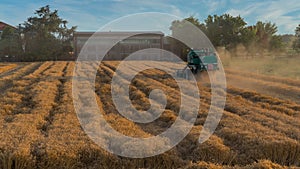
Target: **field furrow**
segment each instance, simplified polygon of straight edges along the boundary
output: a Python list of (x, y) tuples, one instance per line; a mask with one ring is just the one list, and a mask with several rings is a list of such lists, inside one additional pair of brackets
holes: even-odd
[(245, 75), (250, 78), (253, 79), (259, 79), (264, 81), (269, 82), (279, 83), (291, 86), (298, 87), (300, 86), (300, 82), (298, 80), (294, 80), (289, 78), (277, 77), (268, 75), (264, 75), (256, 73), (252, 73), (248, 72), (239, 71), (231, 69), (226, 69), (226, 74), (230, 74), (244, 77)]
[(99, 157), (96, 155), (100, 155), (103, 157), (109, 155), (98, 148), (97, 146), (93, 145), (91, 140), (87, 136), (82, 129), (75, 112), (72, 99), (72, 79), (73, 75), (74, 63), (70, 62), (64, 70), (64, 74), (60, 80), (60, 84), (58, 87), (58, 94), (55, 100), (57, 103), (50, 113), (47, 117), (48, 120), (46, 124), (45, 122), (47, 135), (42, 141), (45, 146), (44, 148), (45, 150), (42, 157), (40, 161), (40, 165), (49, 168), (53, 168), (57, 166), (64, 166), (67, 168), (81, 168), (84, 164), (86, 165), (90, 162), (84, 157), (88, 156), (92, 158), (92, 156)]
[(252, 102), (258, 104), (256, 105), (261, 107), (273, 110), (277, 110), (283, 112), (288, 115), (292, 115), (291, 116), (299, 114), (300, 109), (300, 105), (294, 102), (290, 101), (288, 101), (261, 94), (254, 91), (247, 90), (236, 88), (237, 87), (228, 86), (227, 89), (228, 93), (232, 94), (233, 95), (238, 95)]
[[(110, 124), (114, 127), (120, 132), (127, 135), (134, 137), (149, 137), (152, 135), (148, 133), (143, 131), (140, 127), (133, 122), (121, 116), (118, 111), (115, 107), (112, 99), (111, 92), (111, 86), (110, 86), (112, 74), (111, 70), (106, 67), (102, 65), (101, 66), (97, 76), (96, 82), (96, 92), (102, 104), (104, 111), (106, 120), (110, 122), (114, 122), (112, 121), (117, 118), (120, 122), (126, 124), (124, 125), (120, 125), (117, 123)], [(143, 98), (145, 96), (143, 94), (139, 93), (140, 94), (139, 98)], [(129, 125), (132, 130), (133, 131), (127, 130), (125, 128), (129, 129)], [(123, 133), (124, 131), (129, 133)], [(121, 129), (119, 131), (118, 128), (119, 128)]]
[(13, 71), (11, 70), (16, 69), (17, 65), (18, 64), (14, 64), (10, 63), (12, 64), (0, 64), (0, 77), (6, 74), (8, 74), (8, 72)]
[[(215, 135), (212, 136), (208, 141), (201, 145), (198, 142), (198, 140), (202, 126), (198, 123), (191, 131), (187, 136), (176, 148), (182, 157), (187, 157), (183, 160), (201, 161), (201, 160), (218, 163), (230, 164), (234, 159), (235, 153), (228, 147), (224, 145), (222, 139)], [(154, 134), (158, 134), (162, 132), (168, 128), (177, 117), (179, 107), (177, 106), (181, 102), (178, 100), (180, 97), (179, 91), (171, 88), (153, 79), (141, 75), (132, 81), (134, 86), (139, 86), (140, 90), (147, 95), (151, 90), (159, 88), (163, 90), (168, 95), (167, 98), (168, 101), (166, 109), (168, 109), (171, 111), (166, 111), (162, 114), (160, 118), (151, 123), (144, 124), (143, 129), (150, 132)], [(200, 113), (207, 112), (209, 107), (208, 105), (204, 109), (204, 105), (201, 105)], [(174, 110), (174, 106), (178, 108)], [(111, 69), (110, 72), (114, 72)], [(145, 88), (149, 88), (146, 91)], [(111, 68), (113, 65), (110, 65)]]
[[(296, 123), (292, 124), (287, 123), (286, 125), (287, 121), (278, 121), (274, 114), (280, 114), (280, 112), (272, 111), (268, 110), (264, 110), (257, 108), (257, 105), (248, 103), (245, 99), (237, 102), (236, 98), (235, 98), (230, 95), (227, 98), (227, 104), (225, 110), (228, 110), (232, 113), (227, 112), (228, 116), (224, 116), (221, 122), (226, 122), (224, 127), (231, 125), (229, 122), (234, 121), (241, 124), (245, 130), (250, 123), (252, 126), (256, 126), (256, 132), (261, 133), (263, 129), (263, 131), (269, 131), (269, 133), (263, 135), (266, 137), (259, 136), (264, 141), (262, 142), (257, 141), (254, 136), (253, 139), (249, 132), (249, 134), (239, 138), (238, 141), (247, 141), (252, 144), (254, 143), (259, 145), (258, 147), (254, 147), (254, 151), (260, 152), (261, 147), (264, 147), (265, 142), (269, 142), (269, 145), (277, 145), (278, 143), (271, 138), (281, 138), (285, 143), (290, 142), (287, 146), (291, 145), (297, 149), (286, 156), (288, 156), (286, 160), (280, 159), (275, 155), (271, 154), (267, 154), (265, 158), (268, 156), (273, 160), (279, 163), (289, 164), (292, 160), (293, 164), (297, 164), (299, 160), (299, 156), (293, 156), (293, 153), (298, 152), (299, 146), (296, 140), (299, 140), (299, 136), (297, 133), (300, 127), (293, 124), (297, 123), (297, 119), (291, 120)], [(234, 147), (231, 148), (238, 151), (239, 155), (236, 157), (241, 159), (238, 161), (245, 160), (246, 163), (252, 162), (256, 158), (254, 155), (252, 160), (243, 159), (242, 156), (247, 155), (242, 152)], [(207, 105), (209, 102), (209, 93), (206, 87), (205, 90), (200, 92), (202, 97), (206, 97), (205, 99)], [(154, 78), (167, 85), (171, 82), (165, 79), (166, 75), (162, 73), (160, 78)], [(148, 84), (154, 84), (154, 87), (158, 85), (152, 81), (147, 83), (144, 79), (143, 81)], [(147, 74), (150, 76), (153, 74), (157, 75), (156, 71), (153, 71)], [(292, 149), (287, 149), (279, 153), (287, 153)], [(268, 117), (263, 114), (271, 114), (274, 116)], [(170, 87), (174, 88), (174, 83), (171, 83)], [(238, 115), (236, 119), (232, 118)], [(230, 115), (231, 113), (236, 114), (234, 115)], [(237, 132), (243, 132), (238, 130), (237, 130)], [(248, 123), (244, 123), (245, 120)], [(274, 149), (270, 151), (276, 151)], [(111, 67), (114, 65), (110, 65)], [(245, 109), (241, 108), (245, 107)]]
[[(291, 117), (286, 115), (299, 114), (298, 108), (298, 104), (290, 102), (281, 100), (274, 98), (256, 94), (258, 95), (255, 96), (256, 102), (253, 103), (235, 96), (232, 96), (232, 88), (228, 88), (229, 94), (227, 94), (227, 103), (225, 109), (229, 111), (239, 115), (246, 119), (255, 123), (258, 123), (273, 130), (286, 134), (287, 137), (298, 140), (299, 141), (300, 136), (298, 131), (300, 127), (299, 125), (300, 123), (299, 118)], [(161, 77), (154, 78), (165, 84), (173, 84), (169, 86), (174, 88), (174, 83), (170, 82), (173, 79), (163, 78), (167, 76), (161, 72)], [(236, 88), (235, 93), (238, 97), (240, 95), (244, 97), (247, 95), (249, 99), (251, 92), (249, 91), (244, 91)], [(210, 96), (208, 92), (208, 88), (202, 87), (201, 94), (205, 99), (207, 105)], [(156, 71), (152, 71), (146, 76), (150, 76), (154, 74), (160, 74)], [(270, 104), (264, 103), (269, 102)], [(261, 108), (258, 106), (260, 104)]]
[[(77, 143), (72, 150), (78, 151), (74, 153), (83, 157), (87, 155), (92, 158), (89, 159), (85, 158), (79, 159), (80, 163), (82, 164), (91, 166), (96, 165), (101, 168), (119, 168), (125, 165), (131, 167), (137, 166), (142, 167), (150, 167), (159, 166), (163, 168), (177, 168), (181, 162), (181, 160), (177, 158), (179, 157), (172, 155), (176, 152), (171, 151), (165, 154), (159, 156), (142, 159), (119, 158), (116, 156), (106, 152), (90, 143), (90, 140), (86, 140), (79, 143), (78, 144), (77, 140), (82, 141), (83, 137), (79, 135), (77, 139), (72, 140), (71, 142)], [(139, 126), (128, 120), (119, 115), (110, 105), (110, 99), (108, 96), (110, 93), (109, 87), (106, 82), (107, 76), (101, 68), (98, 72), (98, 76), (96, 80), (96, 93), (102, 93), (96, 96), (100, 110), (104, 113), (104, 117), (107, 122), (111, 124), (114, 129), (126, 135), (134, 137), (147, 137), (152, 136), (142, 130), (141, 130)], [(72, 133), (72, 138), (77, 137), (76, 133)], [(120, 146), (127, 144), (124, 142), (119, 142)], [(167, 161), (174, 161), (171, 163), (164, 163)], [(70, 143), (67, 147), (71, 146), (74, 144)], [(105, 98), (105, 100), (101, 100), (101, 98)], [(104, 159), (101, 161), (96, 159)], [(153, 161), (156, 161), (154, 166)], [(84, 97), (82, 101), (85, 102)], [(68, 114), (73, 116), (75, 114)], [(71, 128), (68, 130), (75, 130)], [(81, 116), (81, 113), (77, 115)], [(62, 126), (58, 128), (64, 128)]]
[(14, 85), (13, 82), (24, 77), (25, 76), (35, 71), (35, 69), (39, 67), (43, 63), (32, 63), (28, 64), (24, 64), (26, 65), (19, 67), (21, 68), (8, 74), (2, 77), (1, 76), (0, 87), (0, 92), (2, 93), (6, 91), (8, 89)]
[[(35, 70), (34, 69), (37, 65), (29, 65), (25, 67), (23, 71), (19, 70), (24, 73), (16, 73), (15, 78), (9, 79), (10, 80), (5, 82), (9, 84), (7, 84), (5, 92), (2, 93), (2, 97), (0, 99), (2, 104), (2, 108), (0, 112), (0, 114), (5, 116), (7, 115), (11, 115), (19, 113), (17, 112), (26, 113), (21, 108), (23, 105), (26, 106), (31, 103), (28, 101), (30, 94), (28, 95), (29, 90), (34, 83), (35, 83), (38, 78), (39, 74), (35, 72), (41, 67), (47, 66), (49, 64), (45, 63), (41, 65), (39, 63), (39, 68)], [(30, 67), (34, 66), (34, 68)], [(30, 78), (26, 77), (30, 76)], [(29, 109), (32, 107), (28, 107)]]
[[(197, 141), (210, 109), (214, 110), (219, 108), (211, 106), (211, 88), (208, 82), (198, 78), (197, 86), (201, 97), (197, 99), (191, 89), (192, 85), (183, 79), (178, 80), (184, 84), (181, 89), (175, 79), (164, 71), (150, 67), (154, 64), (164, 66), (169, 70), (179, 69), (185, 66), (174, 63), (157, 62), (125, 61), (128, 68), (122, 72), (114, 73), (121, 62), (105, 61), (100, 65), (90, 62), (50, 62), (18, 63), (14, 65), (1, 65), (0, 74), (1, 107), (0, 112), (0, 168), (118, 168), (235, 168), (284, 167), (300, 166), (300, 106), (298, 101), (300, 94), (299, 81), (290, 79), (267, 76), (227, 69), (226, 73), (229, 84), (226, 91), (217, 88), (217, 101), (222, 96), (227, 95), (225, 109), (221, 120), (215, 132), (208, 140), (201, 144)], [(177, 145), (165, 153), (152, 157), (135, 159), (118, 156), (109, 152), (93, 142), (98, 136), (91, 138), (85, 133), (85, 127), (96, 130), (98, 125), (102, 126), (103, 122), (87, 112), (95, 108), (91, 103), (90, 92), (85, 88), (79, 90), (84, 93), (77, 98), (73, 98), (73, 82), (79, 83), (79, 86), (88, 87), (92, 86), (91, 69), (97, 69), (95, 84), (95, 91), (91, 91), (94, 95), (99, 109), (105, 121), (116, 131), (127, 136), (139, 138), (149, 138), (157, 135), (169, 129), (177, 119), (183, 104), (191, 106), (189, 103), (199, 101), (200, 106), (195, 123), (188, 135)], [(120, 113), (134, 114), (140, 118), (152, 117), (151, 105), (158, 106), (162, 101), (160, 97), (149, 99), (151, 92), (157, 89), (162, 90), (166, 97), (166, 107), (157, 119), (148, 123), (140, 123), (129, 120)], [(105, 147), (114, 150), (122, 149), (127, 152), (133, 149), (145, 149), (145, 147), (129, 147), (130, 143), (100, 128), (103, 137), (101, 141)], [(123, 112), (118, 112), (111, 93), (112, 86), (117, 93), (129, 88), (129, 96), (122, 100), (129, 103), (140, 112), (135, 112), (127, 107)], [(140, 68), (147, 69), (140, 72), (129, 82), (128, 77)], [(84, 70), (79, 73), (78, 68), (75, 77), (73, 73), (76, 64)], [(119, 76), (117, 83), (112, 85), (112, 77)], [(160, 147), (168, 143), (163, 141), (155, 143)], [(181, 96), (187, 99), (187, 103), (181, 103)], [(190, 117), (190, 112), (186, 111), (182, 116)], [(146, 147), (149, 151), (154, 151), (156, 147)], [(189, 91), (182, 95), (180, 90)], [(74, 101), (80, 101), (78, 105), (74, 105)], [(118, 139), (117, 143), (110, 139)], [(85, 107), (76, 111), (81, 106)]]
[[(241, 114), (239, 115), (247, 115), (249, 114), (254, 116), (252, 117), (260, 116), (260, 119), (263, 115), (266, 121), (271, 120), (269, 123), (273, 123), (277, 122), (282, 124), (286, 127), (278, 126), (278, 127), (283, 129), (287, 132), (294, 137), (295, 133), (300, 126), (299, 119), (290, 117), (282, 114), (282, 112), (288, 115), (296, 114), (299, 113), (298, 108), (300, 106), (295, 103), (290, 102), (266, 96), (264, 96), (254, 92), (246, 91), (236, 88), (229, 87), (228, 91), (229, 93), (227, 98), (228, 102), (227, 106), (228, 110), (238, 109), (240, 110), (233, 111)], [(172, 88), (177, 89), (178, 87), (174, 85), (175, 81), (165, 73), (163, 71), (151, 70), (152, 71), (143, 72), (143, 75), (154, 79)], [(199, 86), (201, 90), (201, 95), (207, 103), (205, 104), (209, 104), (210, 99), (209, 90), (208, 88)], [(239, 99), (237, 103), (236, 100), (239, 98), (234, 95), (241, 96), (244, 98), (252, 100), (253, 102), (249, 102), (244, 99)], [(245, 110), (239, 108), (243, 107), (247, 108)], [(252, 99), (250, 99), (252, 93), (253, 97)], [(290, 127), (292, 131), (288, 131)], [(265, 104), (269, 102), (271, 104)], [(258, 105), (261, 105), (260, 109)], [(279, 117), (284, 117), (280, 119)], [(253, 100), (255, 99), (255, 103)], [(277, 121), (281, 120), (283, 121)], [(298, 136), (295, 137), (298, 138)]]
[(29, 167), (35, 165), (35, 161), (38, 161), (39, 156), (38, 155), (39, 151), (42, 151), (40, 141), (44, 137), (40, 130), (43, 126), (46, 117), (54, 103), (51, 93), (55, 91), (55, 83), (48, 79), (52, 79), (52, 76), (61, 76), (60, 72), (65, 64), (58, 61), (56, 64), (47, 69), (48, 65), (45, 62), (46, 72), (34, 73), (33, 71), (31, 78), (25, 78), (14, 82), (18, 84), (18, 88), (22, 83), (24, 86), (24, 90), (22, 93), (27, 95), (23, 97), (31, 100), (29, 101), (24, 100), (19, 103), (23, 106), (18, 106), (19, 110), (12, 110), (15, 112), (6, 117), (6, 122), (2, 125), (1, 134), (1, 143), (9, 142), (10, 144), (5, 146), (5, 148), (2, 153), (7, 154), (12, 154), (12, 160), (19, 161), (23, 167)]
[(234, 86), (241, 86), (240, 88), (253, 90), (264, 94), (279, 98), (292, 101), (293, 102), (300, 103), (300, 91), (299, 87), (293, 86), (291, 86), (284, 84), (272, 82), (268, 82), (263, 80), (257, 79), (252, 79), (248, 77), (235, 75), (231, 74), (227, 74), (226, 76), (227, 78), (228, 84)]

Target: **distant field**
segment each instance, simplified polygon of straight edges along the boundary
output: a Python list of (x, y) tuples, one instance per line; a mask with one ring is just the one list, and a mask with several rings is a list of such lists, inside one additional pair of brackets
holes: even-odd
[(300, 80), (300, 71), (299, 67), (300, 63), (300, 58), (299, 56), (297, 57), (273, 57), (275, 58), (267, 57), (261, 58), (257, 57), (248, 59), (235, 57), (222, 59), (224, 67), (226, 68), (237, 69), (235, 70), (250, 72), (260, 74), (275, 76), (283, 77)]
[[(202, 144), (198, 143), (199, 134), (208, 112), (210, 104), (210, 88), (201, 82), (197, 83), (201, 93), (201, 105), (195, 125), (185, 139), (179, 144), (168, 152), (157, 156), (141, 159), (124, 158), (111, 154), (94, 144), (83, 131), (75, 114), (72, 97), (72, 79), (75, 62), (41, 62), (18, 64), (13, 68), (0, 73), (1, 108), (0, 113), (0, 168), (192, 168), (241, 168), (245, 169), (258, 168), (277, 168), (300, 167), (300, 81), (293, 78), (271, 77), (255, 73), (263, 70), (263, 64), (253, 68), (253, 73), (246, 72), (250, 66), (238, 67), (240, 60), (234, 60), (227, 65), (226, 73), (228, 84), (226, 105), (222, 119), (217, 129), (210, 139)], [(99, 107), (104, 110), (104, 117), (116, 130), (128, 136), (143, 137), (148, 137), (156, 135), (164, 131), (173, 124), (178, 114), (180, 93), (175, 81), (166, 73), (156, 69), (149, 69), (138, 74), (131, 84), (129, 98), (137, 109), (142, 110), (149, 108), (149, 101), (147, 97), (152, 89), (159, 88), (166, 92), (168, 102), (165, 110), (161, 117), (149, 124), (133, 123), (119, 114), (112, 102), (110, 82), (118, 62), (103, 62), (99, 67), (97, 74), (95, 92)], [(292, 67), (297, 63), (289, 62), (288, 67)], [(284, 71), (284, 65), (282, 61), (279, 68)], [(122, 72), (121, 76), (125, 78), (128, 72)], [(133, 65), (140, 64), (133, 61), (127, 62)], [(98, 65), (82, 62), (92, 67)], [(161, 61), (156, 64), (166, 64)], [(0, 67), (6, 66), (0, 63)]]

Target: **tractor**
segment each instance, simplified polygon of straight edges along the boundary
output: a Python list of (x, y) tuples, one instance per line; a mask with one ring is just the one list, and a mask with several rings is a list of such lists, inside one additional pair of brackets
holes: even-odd
[(191, 49), (187, 54), (187, 64), (185, 68), (181, 70), (177, 70), (176, 74), (177, 74), (178, 77), (189, 79), (189, 75), (187, 70), (186, 72), (186, 69), (189, 68), (194, 75), (203, 71), (214, 71), (219, 69), (218, 65), (218, 61), (216, 53), (212, 50), (208, 49), (203, 49), (197, 50)]

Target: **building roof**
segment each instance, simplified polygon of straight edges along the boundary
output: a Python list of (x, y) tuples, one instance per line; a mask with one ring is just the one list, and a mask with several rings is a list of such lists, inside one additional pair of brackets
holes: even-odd
[(0, 21), (0, 31), (3, 31), (5, 28), (6, 27), (8, 26), (12, 28), (17, 29), (17, 28), (8, 24), (4, 22)]
[(157, 35), (164, 36), (164, 33), (160, 31), (131, 31), (133, 32), (129, 31), (110, 31), (108, 32), (76, 32), (75, 31), (74, 36), (92, 36), (94, 34), (101, 36), (132, 36), (142, 34), (153, 35)]

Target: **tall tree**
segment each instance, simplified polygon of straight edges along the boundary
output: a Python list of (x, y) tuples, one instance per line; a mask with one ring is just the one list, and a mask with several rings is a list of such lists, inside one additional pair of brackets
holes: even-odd
[(25, 44), (26, 44), (25, 49), (26, 55), (33, 60), (50, 60), (50, 59), (54, 60), (63, 55), (66, 55), (69, 51), (65, 49), (70, 49), (72, 37), (76, 27), (67, 28), (67, 21), (60, 18), (57, 10), (51, 11), (49, 5), (47, 5), (35, 11), (36, 16), (28, 18), (24, 24)]
[(245, 28), (246, 24), (246, 23), (243, 18), (239, 16), (235, 17), (228, 14), (224, 14), (220, 16), (216, 15), (213, 16), (209, 15), (205, 21), (207, 29), (207, 35), (212, 42), (215, 46), (224, 46), (228, 48), (233, 47), (237, 44), (242, 42), (242, 37), (243, 29)]
[(22, 53), (22, 49), (21, 45), (20, 36), (18, 30), (15, 29), (11, 27), (7, 26), (3, 31), (1, 35), (0, 42), (0, 55), (2, 56), (6, 56), (13, 60), (16, 60), (18, 56)]
[(271, 23), (271, 22), (264, 23), (260, 21), (259, 20), (256, 24), (257, 32), (258, 41), (259, 45), (261, 45), (262, 48), (268, 49), (269, 47), (272, 36), (277, 32), (277, 27), (276, 25)]
[[(204, 33), (205, 33), (206, 29), (205, 24), (201, 23), (198, 19), (193, 16), (188, 17), (182, 20), (176, 20), (172, 22), (170, 29), (172, 32), (172, 38), (169, 38), (170, 43), (172, 47), (172, 52), (176, 53), (177, 55), (186, 56), (187, 52), (190, 48), (197, 48), (202, 45), (199, 44), (200, 41), (197, 39), (195, 39), (195, 34), (200, 35), (198, 36), (203, 36), (204, 34), (200, 33), (199, 29)], [(190, 44), (185, 44), (178, 40), (181, 40), (189, 43)]]
[(282, 40), (280, 36), (276, 35), (278, 29), (275, 23), (267, 22), (266, 23), (264, 22), (258, 21), (255, 26), (256, 26), (257, 31), (256, 35), (257, 45), (256, 47), (261, 51), (264, 49), (271, 50), (275, 50), (277, 51), (282, 49), (283, 48), (283, 44)]
[(200, 23), (199, 19), (195, 18), (194, 16), (190, 16), (190, 17), (183, 19), (193, 24), (199, 28), (199, 29), (205, 33), (206, 31), (206, 27), (204, 23)]
[(206, 29), (205, 25), (204, 23), (200, 23), (199, 19), (198, 19), (194, 16), (189, 16), (189, 17), (182, 20), (181, 21), (177, 20), (173, 21), (171, 25), (170, 30), (175, 31), (176, 31), (176, 29), (186, 24), (186, 21), (194, 25), (203, 31)]
[(297, 51), (300, 52), (300, 24), (296, 27), (295, 32), (296, 39), (293, 44), (293, 48)]
[(271, 37), (269, 50), (274, 51), (281, 51), (283, 49), (284, 45), (282, 39), (282, 37), (278, 35), (274, 35)]
[(247, 51), (250, 56), (254, 56), (256, 51), (256, 44), (257, 40), (256, 33), (257, 35), (257, 30), (256, 26), (248, 26), (242, 29), (241, 30), (241, 34), (240, 38), (241, 42), (247, 50)]
[[(281, 36), (276, 35), (277, 31), (277, 27), (274, 23), (268, 22), (264, 22), (258, 21), (255, 25), (247, 26), (247, 24), (241, 16), (237, 16), (235, 17), (228, 14), (221, 15), (210, 15), (206, 18), (205, 23), (201, 23), (198, 19), (192, 16), (185, 19), (181, 21), (174, 21), (171, 26), (172, 34), (179, 32), (180, 28), (187, 21), (195, 25), (201, 29), (206, 35), (210, 40), (215, 47), (220, 46), (226, 47), (228, 49), (236, 49), (238, 44), (243, 44), (249, 52), (253, 54), (258, 52), (261, 53), (266, 49), (269, 50), (280, 50), (283, 48), (283, 44)], [(181, 34), (187, 34), (184, 36), (188, 36), (187, 31), (185, 32), (181, 32)], [(300, 34), (298, 27), (298, 34)], [(296, 46), (299, 43), (295, 43)]]
[(224, 46), (230, 48), (228, 47), (234, 46), (239, 43), (243, 42), (242, 34), (245, 33), (245, 34), (249, 34), (248, 36), (252, 35), (250, 31), (247, 31), (247, 29), (245, 29), (246, 22), (240, 16), (234, 17), (228, 14), (225, 14), (220, 16), (216, 15), (212, 16), (213, 15), (209, 15), (205, 21), (205, 23), (201, 23), (198, 19), (193, 16), (188, 17), (181, 21), (173, 21), (170, 29), (172, 30), (172, 34), (186, 22), (184, 21), (188, 21), (196, 26), (204, 32), (210, 40), (214, 46)]

